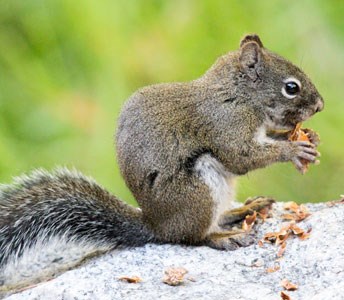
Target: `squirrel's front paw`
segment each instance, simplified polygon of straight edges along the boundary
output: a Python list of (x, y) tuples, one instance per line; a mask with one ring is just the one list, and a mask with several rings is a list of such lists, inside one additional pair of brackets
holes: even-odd
[(306, 128), (304, 129), (303, 130), (304, 134), (306, 135), (311, 143), (317, 147), (318, 146), (320, 142), (320, 138), (317, 132), (314, 131), (310, 129)]
[(312, 163), (317, 164), (320, 162), (316, 158), (320, 156), (320, 153), (315, 149), (315, 145), (309, 142), (305, 141), (296, 141), (292, 142), (288, 142), (288, 145), (284, 150), (288, 152), (286, 155), (288, 158), (287, 160), (291, 161), (301, 173), (305, 173), (304, 162), (305, 161)]

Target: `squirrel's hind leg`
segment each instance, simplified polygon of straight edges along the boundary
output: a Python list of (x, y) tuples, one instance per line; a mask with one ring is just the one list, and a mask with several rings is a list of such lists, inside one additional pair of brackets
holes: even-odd
[[(168, 242), (194, 244), (204, 244), (204, 242), (210, 234), (223, 231), (219, 226), (219, 222), (223, 212), (233, 208), (234, 196), (234, 182), (235, 175), (228, 172), (222, 164), (211, 153), (204, 153), (193, 159), (193, 167), (188, 164), (187, 168), (183, 168), (176, 174), (160, 179), (160, 185), (153, 193), (154, 199), (150, 198), (150, 203), (153, 201), (159, 209), (153, 210), (149, 207), (145, 207), (146, 201), (141, 204), (144, 219), (154, 231), (159, 241)], [(150, 209), (150, 214), (150, 218), (146, 218), (146, 211)]]

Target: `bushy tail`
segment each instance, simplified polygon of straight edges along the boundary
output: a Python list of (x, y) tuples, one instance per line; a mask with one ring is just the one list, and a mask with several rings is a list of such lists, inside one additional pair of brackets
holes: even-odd
[[(51, 173), (41, 170), (35, 171), (28, 175), (17, 178), (12, 185), (0, 187), (0, 285), (15, 285), (22, 280), (22, 277), (31, 278), (30, 283), (37, 281), (37, 278), (45, 277), (76, 265), (89, 256), (118, 247), (129, 247), (140, 246), (154, 241), (153, 234), (143, 225), (141, 210), (127, 205), (106, 191), (92, 180), (75, 171), (60, 168)], [(23, 275), (18, 274), (18, 270), (22, 270)]]

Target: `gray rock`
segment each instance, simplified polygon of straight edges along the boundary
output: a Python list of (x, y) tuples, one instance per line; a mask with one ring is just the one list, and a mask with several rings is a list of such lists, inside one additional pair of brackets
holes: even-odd
[[(310, 238), (303, 241), (296, 237), (288, 238), (285, 254), (279, 260), (277, 256), (278, 247), (268, 244), (261, 247), (257, 244), (231, 252), (218, 251), (205, 247), (193, 247), (174, 245), (152, 245), (128, 250), (114, 251), (91, 261), (79, 268), (65, 273), (54, 279), (22, 292), (9, 296), (6, 300), (33, 299), (52, 300), (87, 299), (136, 299), (184, 299), (231, 299), (265, 299), (281, 299), (280, 293), (283, 289), (280, 282), (285, 278), (298, 285), (298, 291), (285, 291), (293, 299), (344, 299), (344, 203), (330, 207), (326, 204), (307, 204), (313, 215), (297, 224), (304, 229), (312, 228)], [(280, 215), (284, 213), (283, 204), (278, 203), (273, 210), (273, 217), (266, 220), (265, 224), (257, 225), (257, 233), (259, 240), (265, 233), (279, 230), (283, 223)], [(169, 286), (162, 282), (164, 270), (170, 267), (183, 267), (189, 271), (183, 283), (178, 286)], [(143, 280), (139, 283), (126, 283), (117, 279), (122, 276), (138, 276)], [(277, 272), (267, 273), (266, 269), (277, 265), (281, 268)]]

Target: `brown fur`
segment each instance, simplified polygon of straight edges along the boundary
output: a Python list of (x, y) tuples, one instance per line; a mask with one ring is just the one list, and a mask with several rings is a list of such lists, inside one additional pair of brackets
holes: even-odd
[[(318, 154), (313, 145), (302, 142), (289, 142), (284, 135), (266, 137), (267, 131), (281, 128), (289, 129), (323, 109), (323, 100), (310, 80), (301, 70), (283, 58), (265, 49), (257, 35), (248, 35), (243, 39), (239, 50), (221, 56), (209, 70), (198, 79), (184, 83), (167, 83), (144, 87), (133, 94), (124, 106), (120, 117), (116, 138), (117, 154), (122, 175), (140, 205), (142, 211), (124, 204), (90, 179), (76, 172), (58, 170), (52, 173), (38, 171), (18, 179), (11, 185), (0, 188), (0, 281), (2, 290), (35, 282), (77, 265), (92, 253), (101, 253), (117, 247), (139, 246), (151, 242), (187, 243), (195, 245), (204, 244), (219, 249), (233, 250), (251, 243), (253, 238), (238, 230), (227, 230), (235, 223), (254, 211), (272, 205), (273, 199), (259, 198), (239, 208), (234, 208), (234, 177), (274, 163), (292, 161), (299, 169), (301, 158), (315, 163)], [(294, 96), (285, 95), (286, 80), (292, 77), (301, 83), (300, 91)], [(33, 265), (27, 265), (28, 258)]]
[[(229, 53), (219, 58), (213, 66), (199, 79), (186, 83), (171, 83), (154, 85), (142, 88), (133, 95), (125, 105), (120, 116), (117, 137), (117, 153), (122, 174), (142, 209), (144, 220), (158, 237), (165, 241), (182, 242), (195, 242), (205, 238), (214, 207), (213, 201), (207, 186), (197, 174), (188, 170), (185, 165), (198, 150), (210, 153), (231, 173), (241, 175), (255, 169), (265, 167), (276, 162), (289, 161), (299, 157), (301, 152), (309, 151), (301, 145), (284, 141), (261, 144), (256, 141), (255, 136), (257, 129), (265, 123), (281, 126), (293, 126), (303, 118), (302, 112), (306, 112), (308, 117), (315, 113), (318, 107), (323, 105), (321, 97), (306, 75), (298, 68), (283, 58), (266, 50), (257, 35), (248, 35), (242, 41), (240, 50)], [(284, 79), (293, 75), (302, 82), (303, 88), (300, 96), (292, 101), (280, 94)], [(317, 156), (315, 150), (309, 150), (313, 156)]]

